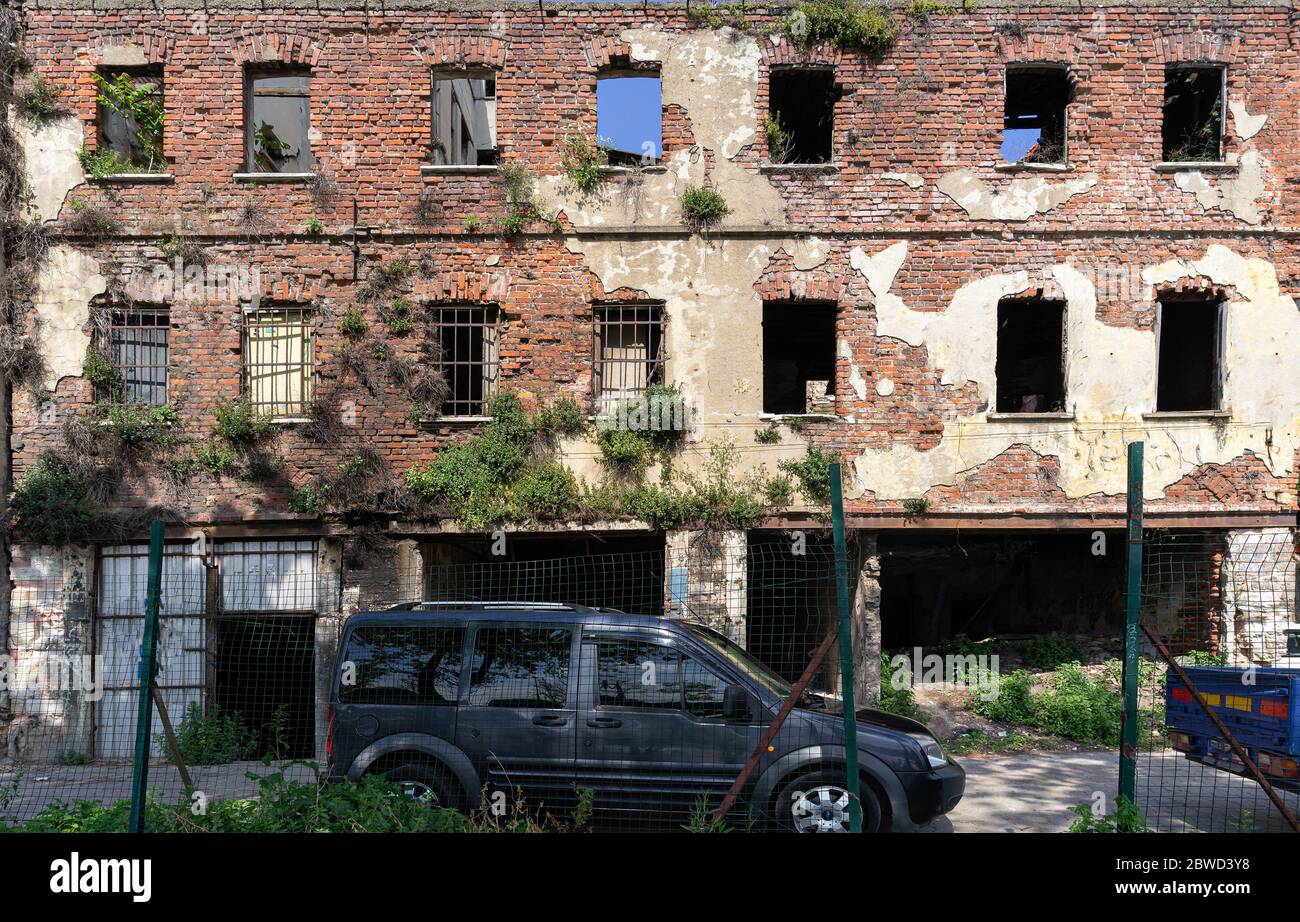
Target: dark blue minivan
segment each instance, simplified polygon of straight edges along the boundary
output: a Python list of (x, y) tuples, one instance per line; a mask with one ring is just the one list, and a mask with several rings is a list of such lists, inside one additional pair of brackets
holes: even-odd
[[(510, 801), (560, 816), (575, 805), (580, 790), (590, 790), (595, 823), (679, 825), (706, 802), (711, 810), (722, 800), (792, 687), (732, 641), (702, 624), (577, 606), (522, 603), (424, 603), (353, 616), (345, 626), (333, 682), (328, 749), (330, 775), (355, 779), (375, 771), (401, 782), (411, 796), (460, 808), (478, 808), (486, 792), (506, 791)], [(841, 710), (835, 698), (805, 693), (759, 761), (730, 816), (738, 827), (803, 831), (845, 831), (848, 823)], [(858, 711), (858, 741), (864, 830), (909, 830), (953, 809), (964, 793), (965, 774), (920, 723), (878, 711)]]

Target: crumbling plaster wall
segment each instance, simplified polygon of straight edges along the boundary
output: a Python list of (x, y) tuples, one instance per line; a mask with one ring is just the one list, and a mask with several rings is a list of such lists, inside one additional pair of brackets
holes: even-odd
[[(1123, 493), (1126, 487), (1125, 443), (1146, 440), (1145, 498), (1161, 499), (1165, 489), (1200, 464), (1227, 462), (1249, 451), (1257, 452), (1276, 475), (1290, 475), (1300, 437), (1300, 389), (1296, 389), (1297, 357), (1286, 345), (1300, 337), (1300, 313), (1293, 298), (1281, 291), (1274, 265), (1263, 259), (1245, 258), (1224, 246), (1212, 244), (1201, 259), (1168, 261), (1141, 271), (1148, 302), (1159, 286), (1186, 277), (1203, 276), (1238, 293), (1227, 309), (1224, 404), (1233, 414), (1227, 423), (1195, 418), (1148, 420), (1143, 415), (1155, 411), (1157, 345), (1154, 331), (1108, 326), (1097, 319), (1097, 294), (1092, 281), (1074, 265), (1054, 264), (1045, 274), (1060, 287), (1067, 301), (1067, 399), (1073, 419), (989, 421), (983, 411), (946, 421), (942, 443), (927, 452), (896, 443), (886, 450), (867, 450), (855, 459), (858, 495), (869, 490), (881, 499), (914, 496), (917, 485), (952, 484), (958, 476), (1018, 444), (1061, 459), (1061, 486), (1069, 497)], [(877, 334), (926, 348), (945, 385), (974, 382), (986, 407), (994, 404), (998, 300), (1037, 283), (1023, 270), (980, 277), (960, 287), (944, 312), (912, 311), (890, 288), (909, 251), (907, 242), (899, 242), (872, 253), (856, 246), (849, 255), (852, 266), (865, 277), (876, 300)]]

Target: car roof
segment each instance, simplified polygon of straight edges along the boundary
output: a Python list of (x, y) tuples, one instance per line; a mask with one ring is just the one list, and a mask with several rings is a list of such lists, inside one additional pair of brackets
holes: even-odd
[(685, 622), (656, 615), (631, 614), (611, 608), (551, 603), (490, 602), (422, 602), (401, 604), (383, 611), (359, 612), (347, 621), (350, 626), (370, 624), (454, 621), (499, 622), (525, 621), (541, 623), (574, 623), (661, 628)]

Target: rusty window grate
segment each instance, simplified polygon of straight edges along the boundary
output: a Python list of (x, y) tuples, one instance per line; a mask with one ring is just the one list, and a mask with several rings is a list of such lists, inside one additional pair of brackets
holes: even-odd
[(314, 376), (314, 345), (311, 310), (298, 307), (251, 311), (245, 314), (243, 345), (244, 361), (244, 390), (255, 412), (276, 417), (300, 417), (306, 414), (312, 395)]
[(124, 403), (165, 405), (168, 401), (168, 364), (170, 320), (168, 307), (163, 306), (115, 310), (111, 312), (107, 346), (108, 358), (121, 376), (122, 386), (121, 398)]
[(440, 414), (446, 416), (477, 416), (485, 414), (487, 400), (497, 391), (499, 371), (499, 311), (496, 305), (433, 305), (429, 311), (441, 348), (441, 357), (438, 366), (446, 382), (448, 395), (441, 405)]
[(662, 304), (621, 304), (597, 306), (595, 310), (595, 343), (594, 388), (597, 413), (613, 412), (621, 402), (637, 397), (649, 384), (662, 383), (664, 317)]

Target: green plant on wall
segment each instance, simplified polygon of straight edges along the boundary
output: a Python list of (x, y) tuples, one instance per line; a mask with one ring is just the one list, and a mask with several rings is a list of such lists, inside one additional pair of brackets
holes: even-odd
[(836, 458), (833, 452), (825, 451), (816, 446), (809, 446), (802, 459), (781, 461), (778, 466), (782, 470), (792, 475), (799, 483), (800, 491), (807, 502), (813, 505), (821, 506), (829, 504), (831, 496), (830, 465)]
[(606, 148), (584, 128), (574, 128), (564, 134), (561, 143), (561, 165), (568, 177), (581, 192), (589, 192), (599, 184), (601, 177), (601, 169), (608, 165), (608, 156)]
[(783, 32), (802, 45), (832, 44), (841, 48), (876, 54), (883, 53), (893, 45), (897, 34), (896, 26), (888, 13), (878, 7), (865, 4), (857, 0), (810, 0), (796, 3), (794, 10), (782, 21)]
[(715, 189), (708, 187), (701, 187), (688, 184), (684, 189), (680, 202), (684, 221), (688, 227), (697, 232), (715, 224), (730, 213), (730, 209), (722, 195)]
[(123, 159), (123, 167), (116, 172), (161, 172), (165, 165), (163, 149), (165, 106), (157, 83), (137, 80), (127, 73), (118, 73), (109, 78), (95, 72), (92, 77), (98, 90), (97, 101), (103, 108), (120, 116), (131, 128), (128, 153)]
[(276, 428), (270, 417), (257, 412), (246, 397), (237, 400), (218, 403), (214, 409), (215, 425), (215, 432), (232, 445), (241, 446), (254, 445), (267, 439), (274, 433)]
[(43, 456), (19, 480), (10, 504), (19, 533), (28, 541), (35, 544), (60, 546), (85, 538), (97, 517), (85, 471), (69, 460), (52, 456)]

